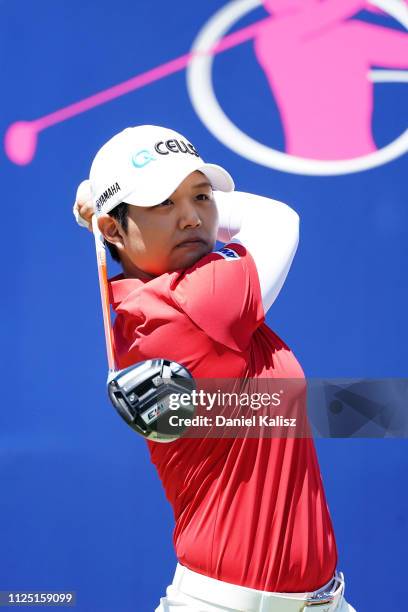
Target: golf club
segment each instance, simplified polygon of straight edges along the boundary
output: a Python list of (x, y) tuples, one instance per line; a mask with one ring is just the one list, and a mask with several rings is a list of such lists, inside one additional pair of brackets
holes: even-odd
[(92, 216), (92, 224), (96, 253), (108, 365), (107, 389), (110, 400), (117, 411), (130, 427), (145, 438), (159, 442), (170, 442), (179, 438), (186, 428), (184, 425), (174, 425), (170, 423), (170, 416), (177, 414), (179, 422), (194, 416), (194, 407), (192, 403), (174, 408), (170, 408), (171, 397), (191, 392), (196, 386), (193, 378), (187, 368), (175, 362), (161, 358), (144, 361), (121, 370), (117, 368), (111, 319), (107, 273), (106, 249), (103, 237), (99, 229), (96, 216)]

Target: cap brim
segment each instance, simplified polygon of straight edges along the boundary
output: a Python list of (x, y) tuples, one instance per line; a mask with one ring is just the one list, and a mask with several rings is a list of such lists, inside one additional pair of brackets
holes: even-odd
[(209, 179), (213, 189), (216, 190), (227, 192), (233, 191), (235, 189), (235, 185), (233, 180), (231, 176), (225, 169), (218, 165), (206, 163), (196, 170), (198, 170), (207, 176), (208, 180)]
[(146, 207), (154, 206), (166, 200), (191, 173), (195, 171), (200, 171), (208, 178), (214, 190), (229, 192), (234, 190), (235, 186), (234, 182), (231, 176), (225, 169), (218, 165), (208, 163), (204, 163), (191, 169), (181, 168), (179, 173), (174, 173), (164, 185), (158, 180), (153, 189), (149, 189), (149, 194), (145, 194), (145, 196), (141, 198), (140, 190), (132, 192), (123, 197), (123, 201), (129, 204), (137, 206)]

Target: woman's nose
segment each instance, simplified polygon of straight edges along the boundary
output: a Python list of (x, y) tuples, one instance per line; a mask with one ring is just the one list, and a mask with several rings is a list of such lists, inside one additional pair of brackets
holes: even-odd
[(183, 230), (186, 227), (199, 227), (202, 222), (197, 210), (194, 206), (190, 204), (186, 204), (180, 212), (180, 225)]

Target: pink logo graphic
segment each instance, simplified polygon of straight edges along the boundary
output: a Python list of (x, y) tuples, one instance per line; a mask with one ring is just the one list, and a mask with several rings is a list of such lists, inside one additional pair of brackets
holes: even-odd
[[(408, 131), (378, 152), (372, 136), (371, 122), (373, 95), (373, 85), (368, 76), (370, 66), (408, 68), (408, 37), (404, 32), (348, 19), (364, 7), (374, 11), (378, 9), (362, 0), (242, 0), (234, 0), (222, 8), (204, 27), (190, 52), (101, 92), (32, 121), (18, 121), (9, 126), (4, 139), (5, 150), (10, 160), (19, 165), (29, 164), (34, 158), (40, 132), (75, 116), (186, 68), (190, 97), (199, 116), (213, 134), (232, 149), (255, 162), (284, 171), (308, 174), (335, 174), (357, 171), (385, 163), (408, 151)], [(220, 108), (212, 90), (211, 69), (214, 56), (254, 38), (255, 55), (263, 70), (279, 109), (285, 134), (285, 152), (277, 151), (253, 140), (232, 124)], [(228, 35), (228, 31), (242, 15), (263, 4), (271, 15), (266, 18)], [(404, 0), (372, 0), (404, 25), (408, 28), (408, 11)], [(407, 72), (382, 70), (369, 72), (375, 81), (408, 81)]]
[[(5, 151), (10, 160), (19, 165), (30, 164), (34, 157), (37, 147), (39, 133), (44, 130), (126, 94), (146, 86), (165, 77), (184, 69), (192, 59), (200, 55), (200, 52), (190, 52), (177, 58), (145, 72), (130, 79), (75, 103), (32, 121), (18, 121), (10, 125), (6, 132), (4, 140)], [(262, 21), (254, 25), (247, 27), (226, 37), (213, 46), (207, 53), (216, 54), (226, 50), (254, 37), (262, 23)]]
[[(408, 82), (408, 35), (394, 28), (367, 23), (355, 15), (363, 9), (389, 15), (408, 30), (408, 6), (406, 0), (361, 0), (233, 0), (217, 12), (203, 27), (193, 43), (194, 56), (187, 69), (188, 89), (193, 106), (206, 127), (223, 143), (237, 153), (256, 163), (282, 171), (310, 175), (331, 175), (357, 172), (384, 164), (408, 152), (408, 129), (384, 147), (378, 150), (372, 135), (373, 83)], [(212, 73), (214, 58), (209, 52), (241, 18), (262, 5), (272, 17), (257, 23), (254, 38), (255, 56), (264, 74), (279, 111), (285, 138), (285, 151), (280, 151), (252, 138), (230, 119), (220, 105), (213, 87)], [(268, 120), (265, 116), (265, 134), (268, 129)], [(246, 93), (246, 100), (250, 105), (250, 96)]]
[(287, 153), (301, 157), (324, 160), (348, 159), (369, 154), (377, 150), (372, 134), (373, 83), (366, 77), (371, 67), (408, 68), (408, 36), (403, 32), (348, 18), (363, 9), (379, 11), (364, 0), (264, 0), (263, 4), (273, 17), (258, 31), (255, 41), (255, 54), (265, 74), (279, 109), (284, 130)]

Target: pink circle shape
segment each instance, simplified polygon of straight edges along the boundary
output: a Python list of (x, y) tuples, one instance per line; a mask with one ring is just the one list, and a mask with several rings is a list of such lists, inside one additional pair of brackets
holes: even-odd
[(35, 154), (37, 146), (37, 130), (34, 123), (20, 121), (10, 125), (6, 132), (4, 140), (4, 145), (5, 151), (10, 160), (16, 164), (21, 165), (26, 165), (31, 162)]

